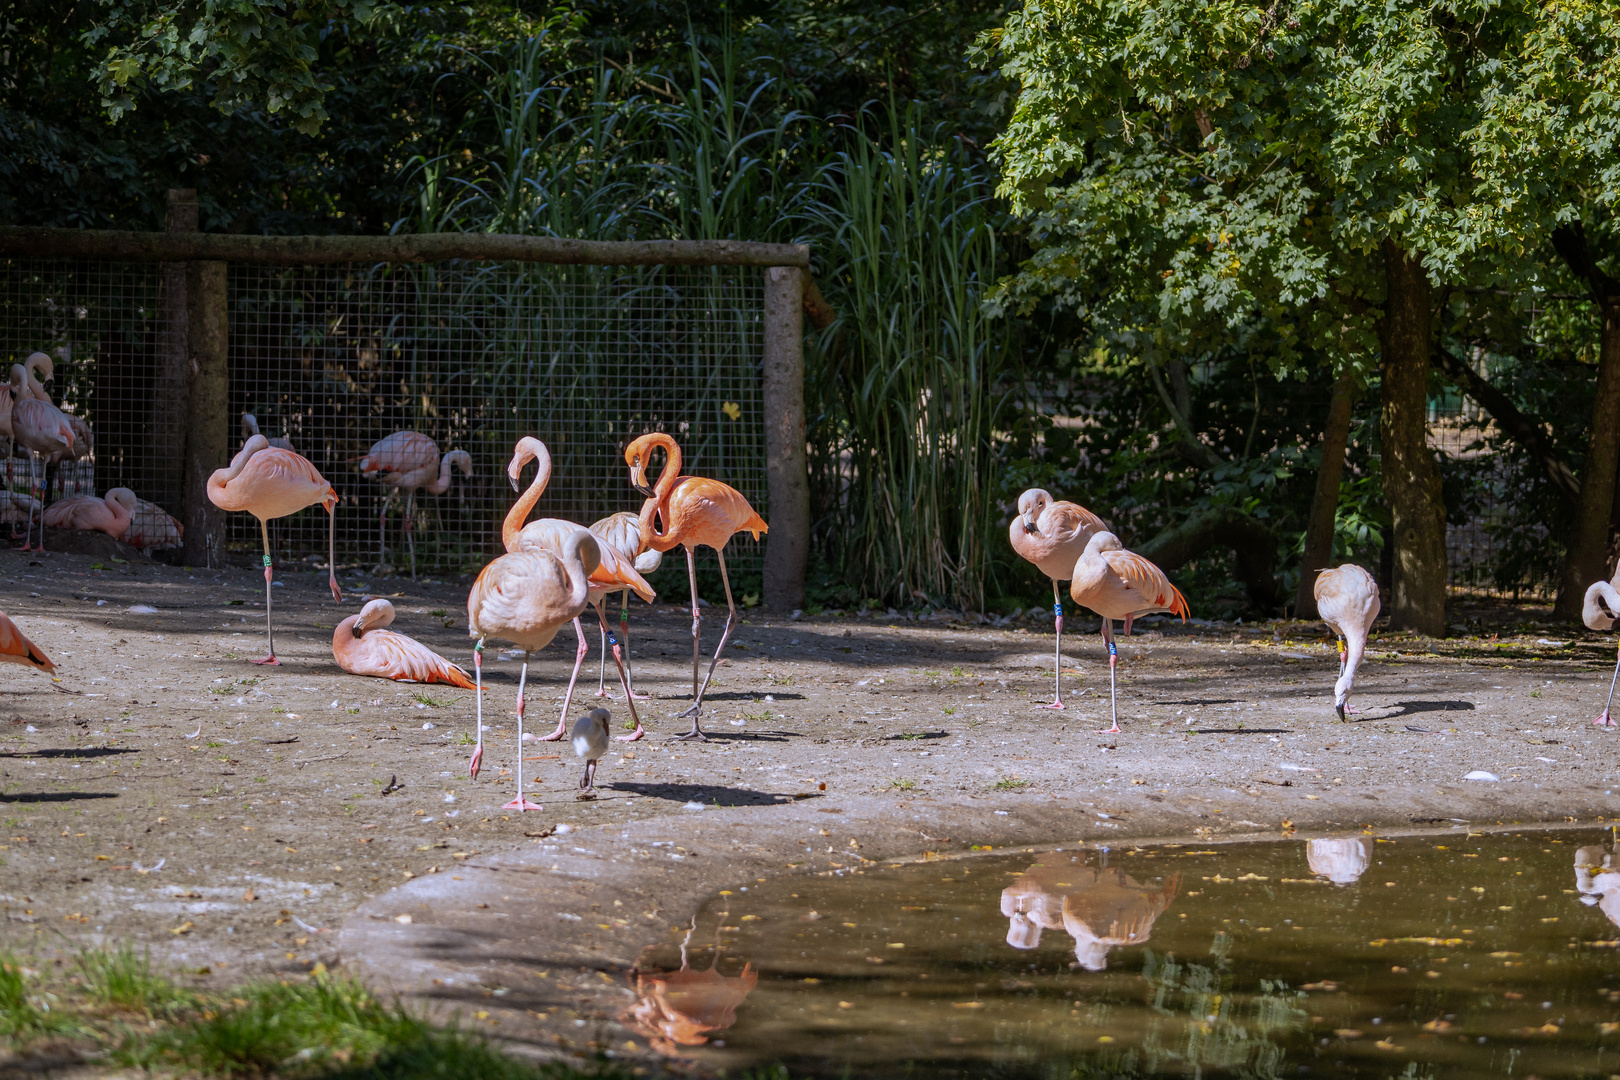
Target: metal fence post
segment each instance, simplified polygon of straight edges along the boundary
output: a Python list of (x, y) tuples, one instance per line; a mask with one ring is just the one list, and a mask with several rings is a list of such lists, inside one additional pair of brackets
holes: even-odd
[[(175, 405), (187, 401), (189, 340), (187, 300), (187, 264), (179, 262), (164, 262), (161, 267), (160, 304), (162, 324), (155, 391), (150, 401), (147, 472), (152, 478), (151, 499), (176, 514), (183, 506), (186, 424), (186, 410)], [(192, 233), (198, 230), (198, 207), (195, 189), (168, 189), (166, 231), (172, 233)]]
[(764, 347), (762, 389), (767, 456), (766, 469), (769, 527), (763, 565), (763, 601), (772, 610), (787, 611), (803, 605), (810, 533), (810, 517), (804, 391), (803, 321), (806, 271), (794, 266), (776, 266), (765, 269), (764, 306)]
[(228, 322), (227, 263), (216, 261), (187, 263), (188, 380), (183, 509), (185, 561), (192, 566), (223, 567), (225, 548), (225, 513), (207, 499), (206, 483), (211, 473), (229, 462), (228, 370), (227, 366)]

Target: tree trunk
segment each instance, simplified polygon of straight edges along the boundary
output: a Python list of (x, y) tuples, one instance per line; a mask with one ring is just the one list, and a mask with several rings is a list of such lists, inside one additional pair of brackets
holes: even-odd
[(1347, 376), (1335, 380), (1323, 438), (1321, 460), (1318, 468), (1316, 486), (1307, 527), (1294, 608), (1295, 618), (1314, 619), (1318, 616), (1314, 595), (1314, 581), (1319, 571), (1328, 568), (1332, 558), (1337, 509), (1355, 394), (1355, 381)]
[(1422, 265), (1393, 241), (1385, 240), (1387, 294), (1380, 329), (1383, 363), (1381, 431), (1382, 469), (1385, 496), (1392, 512), (1394, 543), (1391, 590), (1391, 629), (1410, 629), (1436, 638), (1445, 635), (1445, 592), (1447, 583), (1446, 526), (1439, 471), (1427, 443), (1427, 396), (1430, 368), (1431, 287)]
[(1578, 523), (1562, 569), (1553, 617), (1560, 619), (1579, 620), (1585, 590), (1592, 582), (1608, 578), (1606, 571), (1617, 464), (1620, 459), (1620, 297), (1607, 297), (1603, 304), (1600, 355), (1585, 462), (1582, 471)]

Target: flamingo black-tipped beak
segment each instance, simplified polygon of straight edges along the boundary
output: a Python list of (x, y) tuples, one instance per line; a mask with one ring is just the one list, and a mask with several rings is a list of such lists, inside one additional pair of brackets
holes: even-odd
[(1036, 525), (1028, 519), (1024, 518), (1022, 523), (1026, 534), (1035, 534), (1037, 531)]
[(1346, 722), (1346, 713), (1344, 705), (1336, 703), (1335, 706), (1335, 711), (1338, 717), (1339, 722)]
[(509, 479), (512, 490), (516, 493), (520, 491), (520, 487), (518, 477), (509, 474)]
[(634, 489), (645, 497), (650, 498), (655, 497), (655, 493), (652, 488), (643, 483), (633, 485)]

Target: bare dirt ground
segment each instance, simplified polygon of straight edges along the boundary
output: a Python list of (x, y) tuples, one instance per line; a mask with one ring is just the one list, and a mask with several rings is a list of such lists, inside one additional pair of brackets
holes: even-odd
[[(255, 570), (200, 571), (76, 555), (0, 553), (0, 605), (60, 665), (60, 682), (16, 666), (0, 670), (0, 944), (48, 959), (93, 945), (134, 942), (203, 987), (338, 964), (337, 930), (359, 906), (408, 881), (450, 890), (457, 869), (533, 860), (558, 847), (557, 824), (594, 838), (593, 860), (656, 834), (669, 842), (722, 822), (781, 832), (796, 853), (808, 826), (816, 835), (797, 863), (771, 856), (772, 872), (808, 872), (977, 844), (1105, 837), (1277, 835), (1279, 829), (1599, 819), (1616, 811), (1616, 732), (1589, 726), (1608, 688), (1612, 641), (1528, 624), (1520, 610), (1458, 608), (1476, 629), (1443, 642), (1378, 634), (1353, 699), (1363, 712), (1339, 725), (1330, 706), (1336, 652), (1320, 624), (1148, 626), (1120, 644), (1120, 735), (1097, 735), (1108, 714), (1107, 665), (1092, 622), (1072, 617), (1066, 641), (1066, 712), (1033, 708), (1050, 697), (1052, 634), (1047, 618), (995, 628), (956, 622), (844, 617), (792, 621), (749, 612), (710, 694), (707, 743), (670, 743), (690, 691), (689, 616), (677, 607), (633, 608), (634, 663), (651, 737), (614, 750), (598, 772), (599, 800), (575, 802), (580, 767), (566, 743), (524, 746), (527, 791), (545, 810), (521, 815), (499, 809), (515, 790), (514, 661), (488, 653), (484, 771), (468, 779), (473, 692), (359, 678), (339, 671), (330, 654), (331, 628), (369, 594), (391, 596), (403, 630), (468, 665), (463, 583), (430, 584), (344, 573), (345, 604), (333, 606), (321, 571), (285, 571), (275, 592), (279, 669), (250, 665), (264, 650), (263, 580)], [(530, 729), (544, 734), (555, 720), (574, 640), (567, 630), (531, 667)], [(723, 887), (733, 870), (696, 857), (660, 869), (675, 890), (645, 918), (684, 924), (683, 903)], [(595, 703), (594, 654), (572, 713)], [(724, 612), (708, 609), (704, 645), (712, 650)], [(1500, 781), (1464, 781), (1476, 769)]]

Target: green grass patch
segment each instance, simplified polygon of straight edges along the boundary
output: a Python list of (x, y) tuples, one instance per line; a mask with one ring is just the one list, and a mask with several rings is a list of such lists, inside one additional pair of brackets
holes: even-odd
[(39, 981), (38, 973), (30, 969), (13, 953), (0, 951), (0, 1038), (11, 1044), (24, 1043), (44, 1036), (70, 1034), (76, 1031), (77, 1025), (57, 1008), (54, 995), (47, 993)]
[(999, 780), (992, 786), (996, 790), (1000, 790), (1007, 791), (1020, 789), (1028, 785), (1030, 782), (1024, 779), (1014, 776), (1009, 776)]
[(77, 964), (82, 976), (81, 989), (91, 1002), (106, 1007), (142, 1013), (150, 1017), (173, 1016), (198, 1006), (198, 998), (152, 970), (148, 951), (137, 952), (132, 945), (124, 944), (112, 952), (87, 950), (78, 955)]

